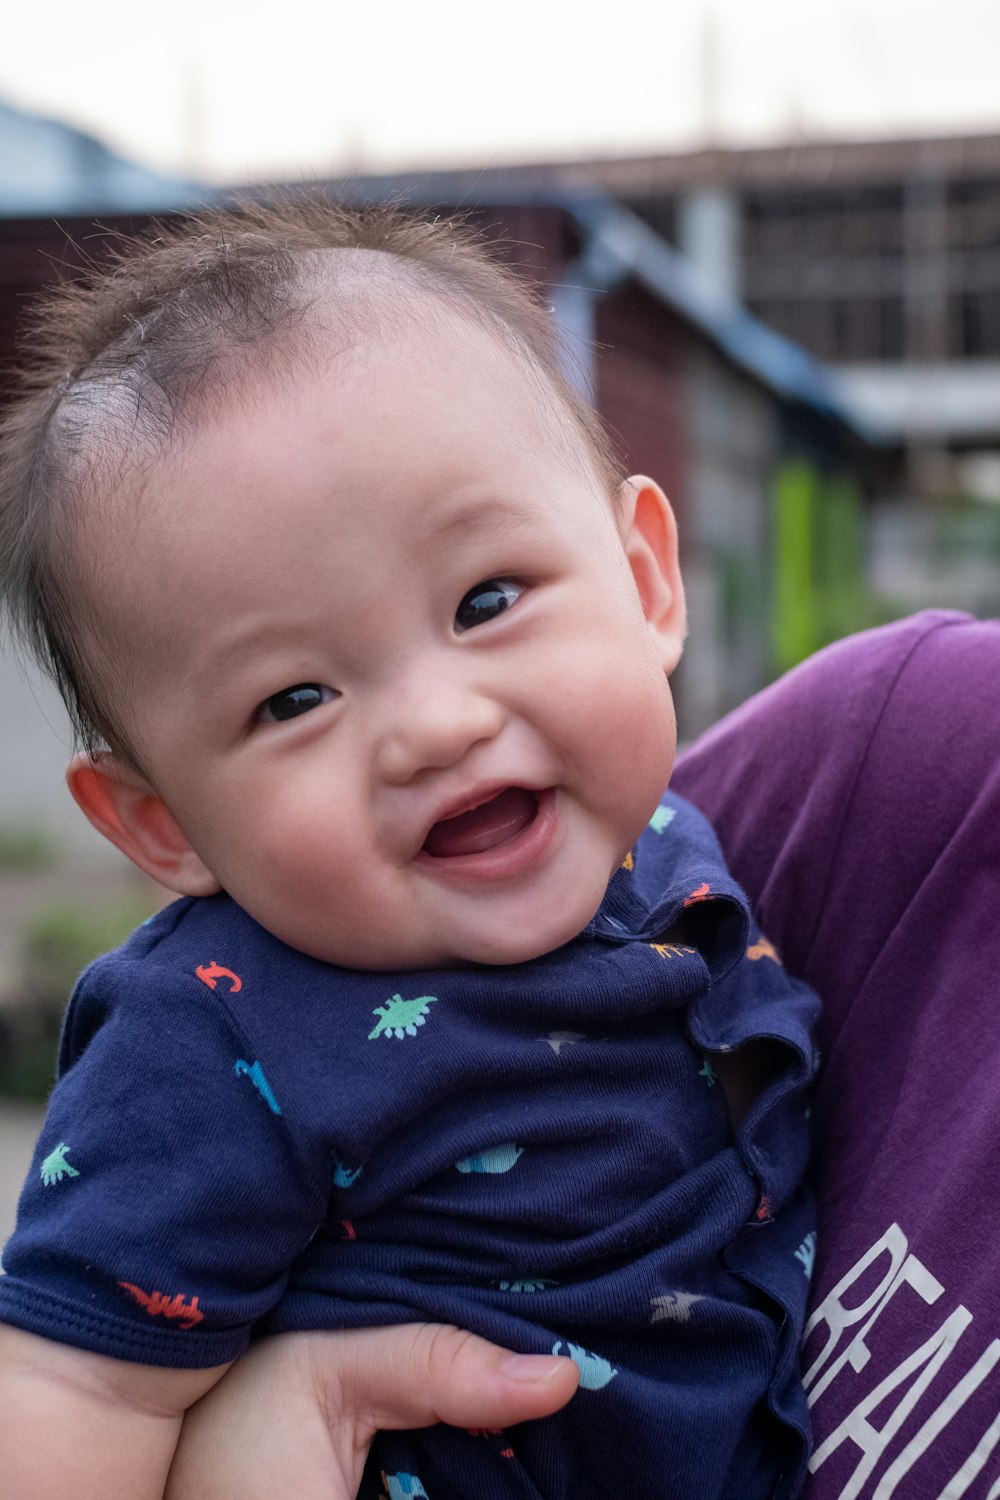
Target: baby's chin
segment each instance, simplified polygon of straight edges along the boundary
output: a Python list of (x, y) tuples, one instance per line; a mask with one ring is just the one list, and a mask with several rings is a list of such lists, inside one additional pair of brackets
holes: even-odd
[(289, 944), (310, 957), (337, 967), (365, 972), (406, 973), (460, 969), (470, 967), (506, 967), (531, 962), (562, 947), (577, 937), (595, 914), (600, 904), (602, 897), (583, 910), (578, 906), (571, 912), (530, 924), (514, 923), (500, 929), (449, 934), (449, 940), (440, 944), (426, 941), (374, 949), (367, 946), (331, 943), (318, 934), (315, 942), (298, 940)]
[(598, 911), (604, 895), (604, 886), (593, 902), (575, 904), (572, 909), (562, 913), (544, 913), (540, 920), (513, 922), (497, 931), (482, 931), (463, 935), (444, 951), (418, 965), (400, 966), (442, 969), (469, 967), (506, 967), (533, 962), (563, 947), (578, 937)]

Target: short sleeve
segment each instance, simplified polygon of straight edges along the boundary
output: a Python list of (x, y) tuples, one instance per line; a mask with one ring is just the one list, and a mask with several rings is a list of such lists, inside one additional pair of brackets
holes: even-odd
[(325, 1213), (324, 1195), (304, 1161), (252, 1045), (218, 996), (194, 976), (110, 954), (85, 973), (71, 1004), (64, 1034), (62, 1075), (54, 1090), (0, 1276), (0, 1319), (49, 1338), (113, 1357), (170, 1366), (205, 1367), (234, 1359), (247, 1347), (251, 1325), (275, 1305), (284, 1290), (288, 1267), (308, 1242)]
[[(725, 719), (693, 746), (678, 764), (673, 784), (712, 820), (734, 875), (747, 890), (767, 937), (777, 945), (791, 970), (822, 991), (826, 1041), (918, 892), (949, 849), (957, 848), (985, 799), (996, 794), (1000, 752), (1000, 626), (949, 612), (929, 612), (889, 627), (847, 639), (816, 656)], [(982, 852), (980, 839), (963, 841), (970, 880)], [(963, 870), (949, 870), (950, 891), (960, 891)]]

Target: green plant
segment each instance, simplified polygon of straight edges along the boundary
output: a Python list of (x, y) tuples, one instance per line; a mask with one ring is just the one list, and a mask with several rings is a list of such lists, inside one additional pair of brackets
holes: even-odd
[(96, 956), (119, 945), (136, 925), (149, 915), (149, 907), (137, 901), (92, 910), (71, 906), (55, 906), (41, 910), (30, 919), (23, 932), (20, 945), (21, 957), (22, 989), (26, 998), (63, 1005), (78, 975)]
[(100, 953), (118, 945), (149, 912), (149, 906), (136, 900), (90, 910), (81, 907), (55, 906), (41, 910), (30, 919), (21, 935), (19, 973), (15, 1000), (0, 1014), (0, 1092), (18, 1098), (45, 1099), (54, 1081), (58, 1040), (65, 1003), (81, 970)]
[(32, 824), (0, 825), (0, 873), (20, 874), (50, 869), (58, 862), (58, 849), (56, 842), (46, 829)]

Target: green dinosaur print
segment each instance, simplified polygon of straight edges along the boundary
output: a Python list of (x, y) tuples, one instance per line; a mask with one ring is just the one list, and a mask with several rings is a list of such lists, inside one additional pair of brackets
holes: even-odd
[(549, 1287), (560, 1284), (552, 1278), (532, 1277), (513, 1280), (501, 1280), (496, 1284), (501, 1291), (519, 1293), (539, 1293)]
[(660, 806), (653, 813), (648, 825), (651, 830), (658, 834), (662, 834), (676, 816), (676, 809)]
[(67, 1162), (65, 1158), (66, 1154), (70, 1148), (67, 1143), (60, 1143), (45, 1159), (41, 1165), (41, 1179), (44, 1185), (53, 1185), (65, 1177), (79, 1178), (80, 1172)]
[(436, 996), (422, 996), (406, 1001), (398, 993), (392, 996), (387, 1006), (374, 1008), (373, 1014), (381, 1018), (367, 1039), (373, 1039), (380, 1035), (402, 1039), (404, 1035), (415, 1036), (417, 1027), (424, 1024), (429, 1011), (429, 1005), (438, 1001)]

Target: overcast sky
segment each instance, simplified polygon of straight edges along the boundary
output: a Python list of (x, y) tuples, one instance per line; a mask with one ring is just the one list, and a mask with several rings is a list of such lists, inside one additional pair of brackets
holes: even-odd
[(604, 4), (553, 0), (286, 0), (50, 0), (50, 4), (8, 8), (0, 48), (0, 97), (20, 107), (70, 120), (150, 165), (236, 183), (268, 177), (335, 175), (350, 168), (514, 160), (690, 147), (712, 133), (724, 142), (1000, 130), (1000, 0), (619, 0)]

